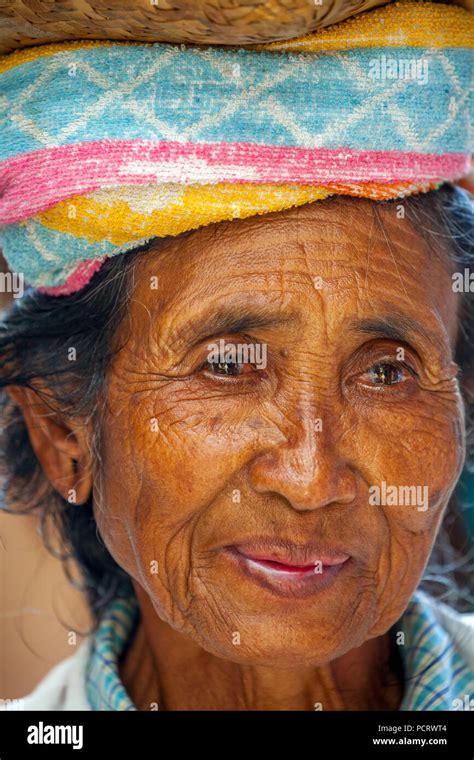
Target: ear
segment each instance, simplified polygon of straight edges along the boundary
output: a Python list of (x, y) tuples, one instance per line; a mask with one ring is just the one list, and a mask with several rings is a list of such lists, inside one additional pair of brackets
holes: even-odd
[(89, 436), (85, 423), (79, 418), (67, 419), (55, 412), (53, 406), (31, 389), (18, 386), (12, 386), (6, 389), (8, 394), (20, 408), (27, 428), (31, 444), (46, 476), (54, 488), (65, 499), (73, 503), (82, 504), (88, 499), (92, 488), (92, 471), (88, 443)]

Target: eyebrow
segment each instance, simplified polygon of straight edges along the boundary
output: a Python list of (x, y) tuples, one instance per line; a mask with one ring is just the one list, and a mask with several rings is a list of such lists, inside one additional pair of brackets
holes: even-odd
[(244, 305), (225, 307), (191, 321), (174, 330), (170, 341), (172, 345), (193, 342), (201, 342), (216, 335), (228, 333), (245, 333), (257, 329), (285, 326), (295, 322), (296, 316), (290, 315), (269, 314), (267, 309), (256, 307), (251, 307)]
[(401, 314), (392, 314), (382, 318), (358, 320), (351, 325), (350, 331), (373, 336), (375, 338), (386, 338), (403, 343), (408, 343), (413, 335), (418, 335), (433, 344), (439, 346), (439, 340), (436, 340), (432, 333), (425, 328), (419, 321)]

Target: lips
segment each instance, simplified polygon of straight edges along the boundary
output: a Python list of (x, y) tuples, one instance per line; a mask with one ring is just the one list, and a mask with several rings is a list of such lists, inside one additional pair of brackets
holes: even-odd
[(341, 578), (353, 564), (353, 557), (340, 547), (312, 543), (300, 544), (282, 540), (256, 539), (221, 547), (223, 554), (235, 569), (245, 578), (283, 600), (304, 600), (327, 590)]
[(291, 565), (275, 561), (265, 558), (257, 558), (250, 555), (243, 555), (252, 560), (270, 568), (276, 570), (299, 573), (299, 572), (312, 571), (316, 565)]
[(351, 556), (338, 547), (321, 545), (317, 546), (313, 543), (308, 543), (303, 545), (285, 541), (277, 541), (265, 539), (259, 539), (243, 543), (235, 544), (231, 547), (241, 555), (248, 559), (273, 569), (289, 572), (297, 572), (314, 571), (315, 567), (329, 567), (342, 564)]

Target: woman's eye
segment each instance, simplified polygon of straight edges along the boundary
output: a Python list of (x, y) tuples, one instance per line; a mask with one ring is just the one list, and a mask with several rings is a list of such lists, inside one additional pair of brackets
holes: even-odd
[(363, 380), (368, 384), (379, 386), (393, 385), (401, 383), (407, 379), (408, 375), (407, 369), (401, 364), (389, 362), (380, 362), (369, 368), (363, 376)]
[(204, 367), (213, 374), (223, 376), (240, 376), (254, 371), (253, 366), (249, 363), (241, 363), (230, 360), (224, 359), (221, 361), (209, 360)]

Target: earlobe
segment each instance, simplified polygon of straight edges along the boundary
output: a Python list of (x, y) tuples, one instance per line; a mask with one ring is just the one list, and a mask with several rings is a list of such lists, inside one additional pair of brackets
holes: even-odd
[(54, 488), (65, 499), (73, 503), (82, 504), (88, 499), (92, 488), (92, 471), (88, 443), (89, 436), (87, 428), (82, 419), (68, 418), (56, 412), (51, 404), (32, 389), (18, 386), (13, 386), (6, 389), (10, 397), (21, 410), (32, 446), (46, 476)]

